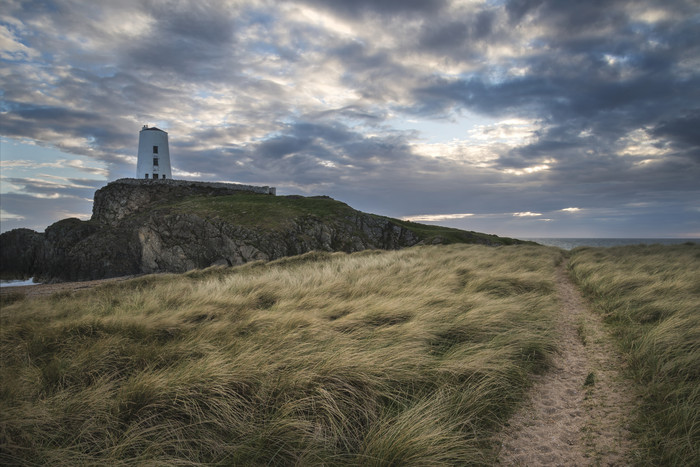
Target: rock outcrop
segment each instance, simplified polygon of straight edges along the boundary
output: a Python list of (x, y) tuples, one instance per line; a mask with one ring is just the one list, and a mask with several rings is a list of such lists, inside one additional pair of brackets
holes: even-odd
[(220, 196), (240, 193), (275, 194), (275, 189), (267, 186), (260, 187), (248, 185), (186, 181), (169, 179), (161, 180), (120, 179), (95, 192), (92, 219), (100, 223), (116, 226), (121, 220), (138, 211), (158, 203), (167, 202), (190, 196)]
[[(442, 242), (440, 236), (430, 236), (406, 223), (393, 219), (360, 212), (328, 197), (279, 197), (255, 193), (239, 185), (125, 179), (110, 183), (95, 194), (92, 218), (88, 221), (65, 219), (52, 225), (42, 234), (26, 229), (14, 230), (1, 235), (0, 271), (4, 276), (27, 277), (34, 276), (43, 280), (88, 280), (134, 274), (162, 272), (179, 272), (216, 265), (237, 265), (256, 260), (270, 260), (315, 250), (352, 252), (367, 249), (397, 249), (427, 242)], [(514, 240), (456, 230), (466, 242), (499, 244), (510, 243)], [(262, 193), (270, 193), (269, 187), (257, 187)]]
[(44, 235), (29, 229), (23, 228), (18, 228), (0, 235), (0, 270), (3, 278), (27, 278), (33, 275), (37, 264), (41, 264), (44, 260), (45, 254), (45, 248)]

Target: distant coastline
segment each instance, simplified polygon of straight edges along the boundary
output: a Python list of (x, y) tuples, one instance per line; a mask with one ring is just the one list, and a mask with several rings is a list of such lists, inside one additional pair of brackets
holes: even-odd
[(566, 250), (570, 250), (574, 248), (583, 246), (596, 247), (608, 247), (645, 244), (650, 245), (654, 244), (669, 245), (680, 244), (688, 242), (695, 243), (700, 243), (700, 238), (543, 238), (522, 238), (525, 240), (533, 241), (546, 246), (554, 246)]

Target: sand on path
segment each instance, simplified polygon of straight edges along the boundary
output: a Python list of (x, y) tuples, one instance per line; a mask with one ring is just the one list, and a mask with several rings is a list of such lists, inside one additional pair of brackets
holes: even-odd
[(615, 466), (632, 464), (633, 445), (628, 428), (629, 420), (636, 406), (636, 398), (629, 383), (622, 376), (624, 362), (604, 328), (600, 318), (587, 308), (583, 299), (562, 265), (557, 272), (557, 288), (562, 310), (557, 322), (558, 352), (553, 359), (552, 368), (535, 381), (529, 400), (511, 419), (501, 434), (498, 462), (502, 465), (529, 466), (585, 466), (590, 465)]

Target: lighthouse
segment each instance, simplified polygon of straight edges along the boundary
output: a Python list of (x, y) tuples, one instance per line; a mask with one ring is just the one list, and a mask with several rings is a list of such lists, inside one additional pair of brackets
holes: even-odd
[(144, 125), (139, 135), (138, 157), (137, 164), (137, 178), (142, 179), (172, 179), (171, 167), (168, 143), (168, 133), (156, 127), (148, 127), (148, 125)]

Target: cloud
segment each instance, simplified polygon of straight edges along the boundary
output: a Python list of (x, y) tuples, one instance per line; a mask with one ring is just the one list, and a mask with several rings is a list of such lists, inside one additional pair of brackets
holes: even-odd
[(21, 168), (26, 169), (43, 169), (47, 168), (51, 169), (68, 168), (72, 168), (87, 173), (105, 177), (108, 175), (108, 171), (104, 168), (89, 166), (84, 160), (78, 159), (73, 159), (69, 160), (65, 159), (60, 159), (53, 162), (42, 162), (23, 160), (4, 160), (0, 161), (0, 167), (7, 169)]
[(406, 14), (420, 16), (432, 16), (441, 10), (446, 6), (447, 2), (443, 0), (360, 0), (349, 3), (343, 0), (306, 0), (304, 3), (330, 11), (342, 17), (356, 17), (369, 14), (373, 14), (385, 17), (391, 17)]
[(437, 222), (447, 220), (462, 219), (470, 217), (474, 215), (470, 213), (464, 213), (462, 214), (435, 214), (419, 215), (403, 217), (402, 219), (404, 220), (416, 222)]
[(678, 117), (660, 121), (651, 132), (655, 137), (667, 139), (674, 146), (683, 150), (692, 150), (690, 156), (699, 160), (700, 154), (700, 135), (697, 129), (700, 128), (700, 109), (689, 111)]
[(106, 183), (102, 181), (89, 179), (69, 179), (61, 177), (48, 177), (42, 179), (34, 178), (4, 178), (2, 180), (14, 185), (21, 187), (19, 191), (41, 198), (74, 198), (90, 200), (94, 191)]
[[(682, 221), (690, 223), (689, 200), (698, 199), (700, 100), (700, 42), (694, 1), (678, 0), (660, 5), (652, 0), (572, 2), (548, 0), (471, 1), (361, 0), (355, 2), (310, 0), (275, 3), (256, 1), (106, 2), (76, 3), (71, 0), (8, 3), (0, 20), (0, 53), (3, 101), (0, 105), (0, 131), (5, 138), (31, 141), (63, 151), (61, 160), (22, 168), (33, 173), (2, 179), (12, 194), (29, 196), (3, 210), (20, 218), (38, 196), (58, 196), (57, 201), (92, 197), (81, 184), (42, 177), (60, 163), (108, 180), (133, 175), (138, 131), (145, 122), (168, 130), (175, 173), (182, 177), (277, 185), (280, 192), (327, 193), (362, 209), (400, 217), (468, 212), (476, 215), (442, 222), (486, 222), (485, 213), (540, 213), (554, 225), (566, 213), (560, 206), (581, 206), (575, 217), (595, 222), (595, 209), (638, 202), (661, 202)], [(465, 122), (463, 133), (449, 140), (396, 122)], [(527, 218), (508, 215), (497, 220), (522, 224)], [(468, 115), (479, 116), (479, 123), (468, 123)]]
[(4, 222), (7, 221), (23, 221), (27, 218), (23, 215), (13, 214), (5, 211), (1, 209), (0, 210), (0, 220)]
[(37, 58), (39, 54), (37, 51), (25, 45), (19, 36), (26, 29), (22, 23), (12, 18), (4, 18), (7, 24), (0, 25), (0, 58), (10, 61), (19, 61)]

